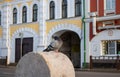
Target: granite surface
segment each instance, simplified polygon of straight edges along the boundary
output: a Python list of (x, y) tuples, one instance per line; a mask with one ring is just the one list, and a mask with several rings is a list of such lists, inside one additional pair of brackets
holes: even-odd
[(59, 52), (55, 52), (51, 51), (52, 52), (40, 52), (34, 53), (36, 52), (31, 52), (22, 57), (18, 64), (17, 64), (15, 73), (15, 77), (75, 77), (75, 73), (73, 65), (67, 56)]

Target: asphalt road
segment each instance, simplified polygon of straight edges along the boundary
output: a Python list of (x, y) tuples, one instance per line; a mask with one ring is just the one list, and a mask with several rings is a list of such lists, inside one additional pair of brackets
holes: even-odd
[[(76, 71), (76, 77), (120, 77), (120, 71), (119, 73), (111, 72), (96, 72), (82, 71)], [(15, 67), (9, 67), (5, 68), (7, 67), (4, 67), (0, 68), (0, 77), (14, 77)]]

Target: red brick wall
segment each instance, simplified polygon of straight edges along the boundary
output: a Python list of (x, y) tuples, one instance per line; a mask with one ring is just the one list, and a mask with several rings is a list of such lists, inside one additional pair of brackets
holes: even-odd
[(97, 22), (96, 26), (97, 30), (96, 28), (97, 32), (98, 33), (102, 31), (98, 29), (98, 27), (103, 26), (103, 22)]
[(90, 33), (89, 31), (90, 35), (90, 40), (92, 40), (93, 36), (93, 26), (91, 22), (90, 25)]
[(120, 25), (120, 18), (119, 20), (115, 20), (115, 25)]
[[(90, 12), (96, 12), (97, 10), (97, 6), (98, 8), (98, 15), (100, 16), (104, 16), (104, 0), (98, 0), (99, 4), (98, 6), (97, 4), (97, 0), (90, 0)], [(116, 0), (116, 14), (120, 14), (120, 0)]]
[(97, 10), (97, 0), (90, 0), (90, 12), (96, 12)]
[(120, 14), (120, 0), (116, 0), (116, 14)]
[(99, 2), (99, 14), (97, 15), (101, 16), (104, 16), (104, 0), (98, 0)]

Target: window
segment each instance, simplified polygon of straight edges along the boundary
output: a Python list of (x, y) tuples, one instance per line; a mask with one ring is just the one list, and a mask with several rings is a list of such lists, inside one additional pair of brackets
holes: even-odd
[(63, 0), (62, 5), (62, 18), (67, 18), (67, 0)]
[(27, 22), (27, 10), (26, 6), (24, 6), (22, 12), (22, 22), (25, 23)]
[(1, 10), (0, 12), (0, 26), (1, 24)]
[(17, 9), (15, 7), (13, 10), (13, 24), (16, 24), (17, 22)]
[(54, 1), (51, 1), (50, 4), (50, 19), (54, 19), (55, 17), (55, 5)]
[(106, 54), (110, 54), (108, 55), (113, 54), (120, 54), (120, 40), (112, 40), (108, 41), (102, 41), (103, 49), (103, 53)]
[(33, 21), (32, 19), (33, 22), (37, 21), (37, 16), (38, 8), (37, 4), (34, 4), (33, 7)]
[(116, 3), (115, 5), (116, 0), (106, 0), (106, 10), (115, 10), (115, 7)]
[(115, 54), (115, 46), (116, 42), (114, 41), (108, 41), (108, 54)]
[(81, 0), (75, 0), (75, 16), (80, 16), (81, 14)]

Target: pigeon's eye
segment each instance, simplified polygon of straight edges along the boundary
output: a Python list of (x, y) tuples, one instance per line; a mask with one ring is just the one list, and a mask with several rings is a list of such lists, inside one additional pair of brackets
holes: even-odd
[(55, 40), (58, 40), (58, 37), (54, 37)]

